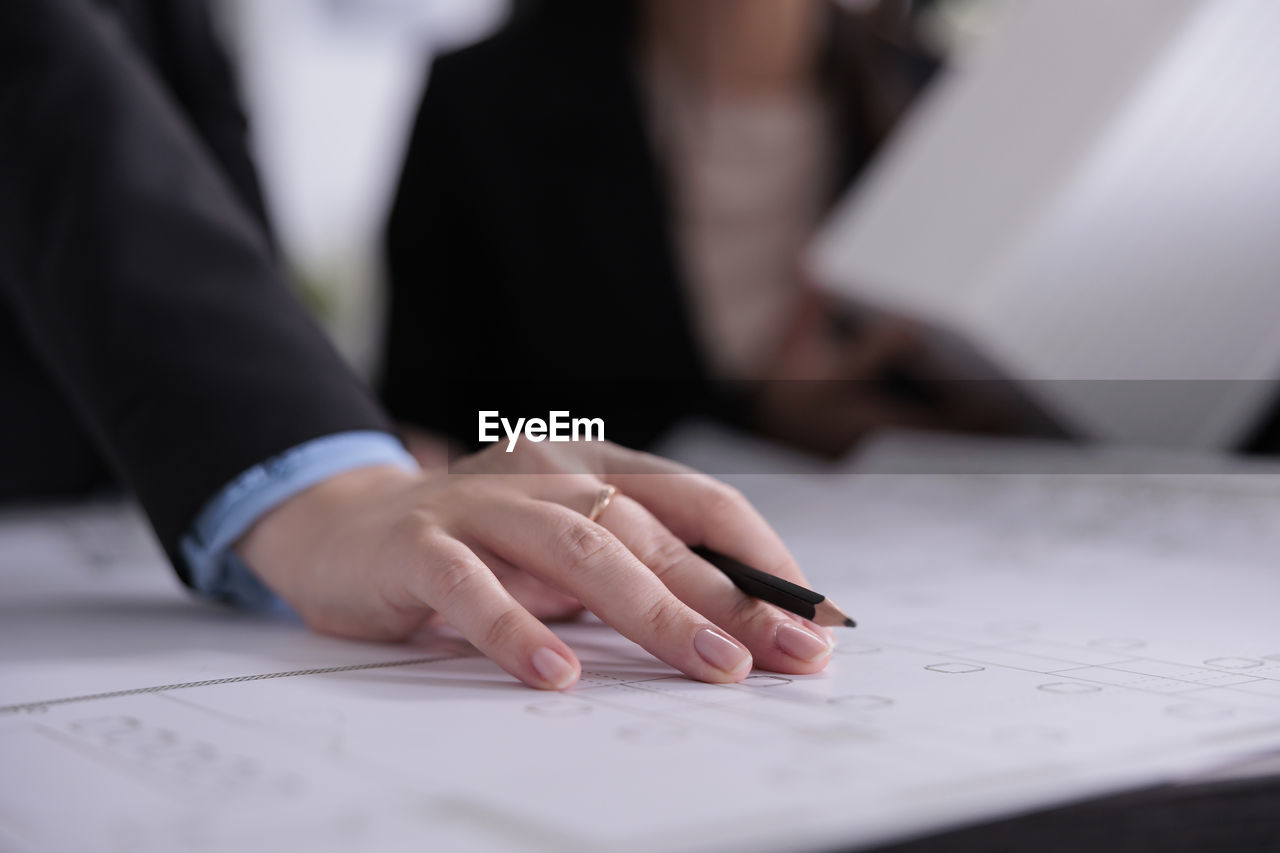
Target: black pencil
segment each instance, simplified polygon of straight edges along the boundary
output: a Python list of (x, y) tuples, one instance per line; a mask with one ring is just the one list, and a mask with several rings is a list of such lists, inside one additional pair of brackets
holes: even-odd
[(744, 593), (771, 603), (825, 627), (841, 626), (846, 627), (856, 627), (856, 623), (824, 596), (781, 578), (753, 568), (731, 557), (705, 547), (699, 546), (691, 549), (694, 553), (720, 570)]

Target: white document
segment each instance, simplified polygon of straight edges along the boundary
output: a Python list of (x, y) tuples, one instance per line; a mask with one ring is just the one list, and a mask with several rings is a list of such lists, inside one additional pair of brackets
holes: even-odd
[(1280, 485), (1274, 476), (901, 475), (811, 472), (734, 477), (784, 533), (814, 583), (859, 620), (860, 628), (844, 632), (828, 672), (807, 678), (756, 672), (740, 685), (715, 686), (689, 682), (597, 622), (560, 628), (585, 662), (581, 685), (564, 694), (532, 692), (455, 640), (415, 648), (351, 643), (311, 635), (294, 623), (229, 613), (188, 600), (131, 512), (111, 506), (0, 517), (0, 850), (208, 851), (305, 850), (800, 850), (879, 842), (1196, 774), (1280, 749)]
[(869, 308), (913, 317), (932, 328), (948, 361), (980, 378), (993, 373), (1013, 380), (1040, 407), (1071, 432), (1107, 440), (1202, 448), (1234, 447), (1263, 413), (1280, 373), (1280, 250), (1274, 223), (1280, 220), (1280, 101), (1275, 95), (1280, 76), (1280, 4), (1250, 0), (1032, 0), (1012, 4), (989, 41), (945, 75), (866, 179), (839, 208), (811, 256), (819, 280)]

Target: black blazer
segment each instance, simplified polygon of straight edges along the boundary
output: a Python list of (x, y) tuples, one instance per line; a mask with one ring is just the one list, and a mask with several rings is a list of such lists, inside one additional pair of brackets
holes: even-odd
[(0, 4), (0, 374), (0, 499), (76, 493), (105, 481), (107, 467), (136, 493), (181, 574), (177, 543), (202, 505), (236, 474), (303, 441), (341, 430), (388, 428), (380, 410), (289, 292), (269, 247), (260, 195), (244, 141), (245, 124), (203, 6), (198, 0), (6, 0)]
[[(550, 407), (605, 418), (609, 439), (644, 446), (681, 416), (701, 412), (738, 417), (743, 390), (712, 382), (690, 318), (685, 286), (672, 243), (665, 177), (650, 143), (635, 71), (637, 4), (620, 0), (545, 0), (488, 40), (437, 61), (417, 116), (387, 234), (387, 256), (391, 293), (382, 395), (394, 416), (475, 443), (477, 409), (545, 416)], [(917, 90), (933, 67), (926, 59), (873, 41), (848, 16), (838, 15), (829, 78), (844, 109), (840, 130), (845, 169), (832, 197), (862, 168), (900, 105), (872, 104), (864, 79), (870, 65), (893, 69), (904, 92)]]

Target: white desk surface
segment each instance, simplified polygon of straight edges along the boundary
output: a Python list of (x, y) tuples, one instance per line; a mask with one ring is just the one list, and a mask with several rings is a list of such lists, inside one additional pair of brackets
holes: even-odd
[[(673, 450), (716, 467), (734, 453), (738, 470), (777, 471), (733, 476), (785, 534), (814, 584), (857, 616), (861, 627), (844, 635), (828, 672), (808, 678), (757, 672), (737, 686), (688, 682), (597, 622), (560, 628), (585, 661), (582, 683), (563, 695), (531, 692), (454, 640), (413, 648), (352, 643), (310, 635), (294, 623), (228, 612), (193, 601), (180, 590), (132, 509), (110, 504), (0, 515), (0, 850), (500, 850), (792, 850), (875, 843), (1124, 789), (1200, 775), (1280, 747), (1280, 483), (1274, 475), (872, 474), (835, 473), (723, 440), (693, 438)], [(904, 458), (980, 458), (974, 445), (906, 442), (881, 446), (860, 470)]]

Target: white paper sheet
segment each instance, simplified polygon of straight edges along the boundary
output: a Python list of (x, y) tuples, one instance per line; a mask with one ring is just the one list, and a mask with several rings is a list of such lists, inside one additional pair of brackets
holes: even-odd
[(905, 476), (808, 474), (735, 477), (785, 533), (814, 583), (857, 617), (861, 627), (845, 634), (827, 674), (805, 678), (758, 672), (738, 686), (690, 683), (596, 622), (561, 629), (585, 661), (582, 684), (562, 696), (525, 689), (457, 642), (411, 648), (348, 643), (309, 635), (295, 624), (227, 613), (192, 602), (181, 593), (132, 513), (111, 506), (0, 517), (0, 850), (645, 850), (789, 850), (881, 841), (1190, 774), (1280, 747), (1280, 486), (1273, 477)]

